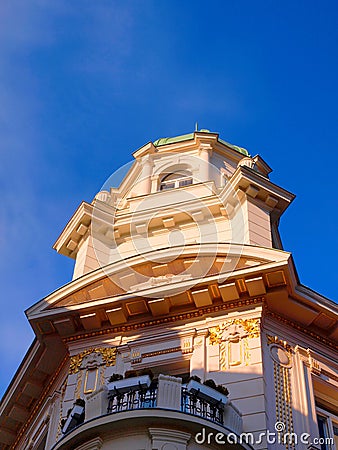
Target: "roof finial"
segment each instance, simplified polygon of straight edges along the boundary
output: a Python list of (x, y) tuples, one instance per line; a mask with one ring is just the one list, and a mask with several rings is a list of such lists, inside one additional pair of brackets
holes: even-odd
[(196, 120), (195, 127), (195, 132), (198, 132), (198, 123)]

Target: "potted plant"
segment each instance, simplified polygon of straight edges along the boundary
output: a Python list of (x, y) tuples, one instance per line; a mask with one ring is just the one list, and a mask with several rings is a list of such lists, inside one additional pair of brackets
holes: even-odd
[(133, 378), (137, 376), (138, 374), (136, 370), (129, 370), (125, 372), (124, 378)]
[(203, 384), (191, 378), (187, 386), (187, 391), (191, 393), (200, 399), (209, 402), (212, 406), (217, 404), (224, 409), (225, 406), (228, 402), (228, 398), (226, 394), (217, 390), (216, 391), (217, 386), (213, 380), (206, 380)]
[(109, 382), (112, 382), (117, 381), (123, 379), (123, 376), (120, 374), (114, 373), (114, 375), (113, 373), (109, 379)]
[(196, 375), (192, 375), (189, 379), (189, 381), (193, 380), (199, 382), (199, 383), (201, 382), (201, 378)]
[(217, 387), (215, 381), (211, 379), (207, 379), (209, 380), (205, 380), (203, 384), (212, 388), (212, 389), (216, 389)]
[(127, 393), (128, 392), (140, 390), (149, 388), (151, 383), (151, 379), (148, 374), (142, 375), (138, 375), (136, 371), (127, 371), (125, 375), (124, 379), (110, 380), (109, 381), (107, 386), (110, 394), (114, 395)]
[(226, 396), (230, 395), (229, 394), (229, 392), (227, 388), (221, 385), (217, 385), (216, 390), (222, 394)]

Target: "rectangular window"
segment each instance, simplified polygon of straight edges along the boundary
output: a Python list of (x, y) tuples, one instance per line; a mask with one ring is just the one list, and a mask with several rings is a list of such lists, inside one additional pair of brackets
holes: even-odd
[(317, 412), (318, 436), (320, 439), (318, 443), (321, 450), (338, 450), (338, 417), (333, 412), (322, 408), (317, 406)]
[(175, 183), (173, 182), (168, 183), (170, 182), (166, 183), (162, 183), (160, 189), (163, 190), (171, 189), (175, 188)]
[(188, 186), (186, 185), (191, 185), (192, 183), (192, 178), (187, 178), (189, 179), (184, 179), (179, 181), (179, 187)]
[(338, 422), (336, 423), (333, 422), (332, 426), (333, 426), (334, 442), (337, 450), (338, 448)]
[(320, 444), (320, 446), (321, 450), (330, 450), (330, 447), (324, 442), (327, 442), (327, 438), (329, 437), (328, 422), (328, 418), (320, 415), (317, 415), (317, 420), (319, 433), (319, 437), (323, 440), (324, 443)]

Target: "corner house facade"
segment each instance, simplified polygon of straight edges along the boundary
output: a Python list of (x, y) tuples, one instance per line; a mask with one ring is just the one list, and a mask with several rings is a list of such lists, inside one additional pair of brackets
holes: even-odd
[(191, 134), (149, 142), (133, 154), (134, 162), (107, 181), (92, 203), (82, 202), (54, 244), (56, 251), (75, 260), (73, 280), (32, 306), (26, 313), (36, 337), (1, 402), (0, 448), (26, 450), (132, 450), (273, 449), (338, 449), (338, 416), (337, 305), (299, 283), (291, 254), (283, 249), (278, 229), (280, 218), (295, 196), (269, 180), (270, 168), (260, 156), (251, 157), (246, 150), (223, 141), (217, 134), (202, 129)]

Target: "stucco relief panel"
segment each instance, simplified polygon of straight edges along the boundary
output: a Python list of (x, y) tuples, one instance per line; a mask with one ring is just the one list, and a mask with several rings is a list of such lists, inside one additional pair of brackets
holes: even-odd
[(208, 343), (209, 345), (209, 354), (214, 360), (211, 366), (211, 370), (217, 370), (215, 356), (218, 356), (218, 370), (225, 371), (237, 366), (245, 366), (252, 363), (252, 354), (254, 346), (252, 340), (260, 337), (260, 319), (241, 319), (237, 318), (227, 320), (215, 327), (209, 329)]

